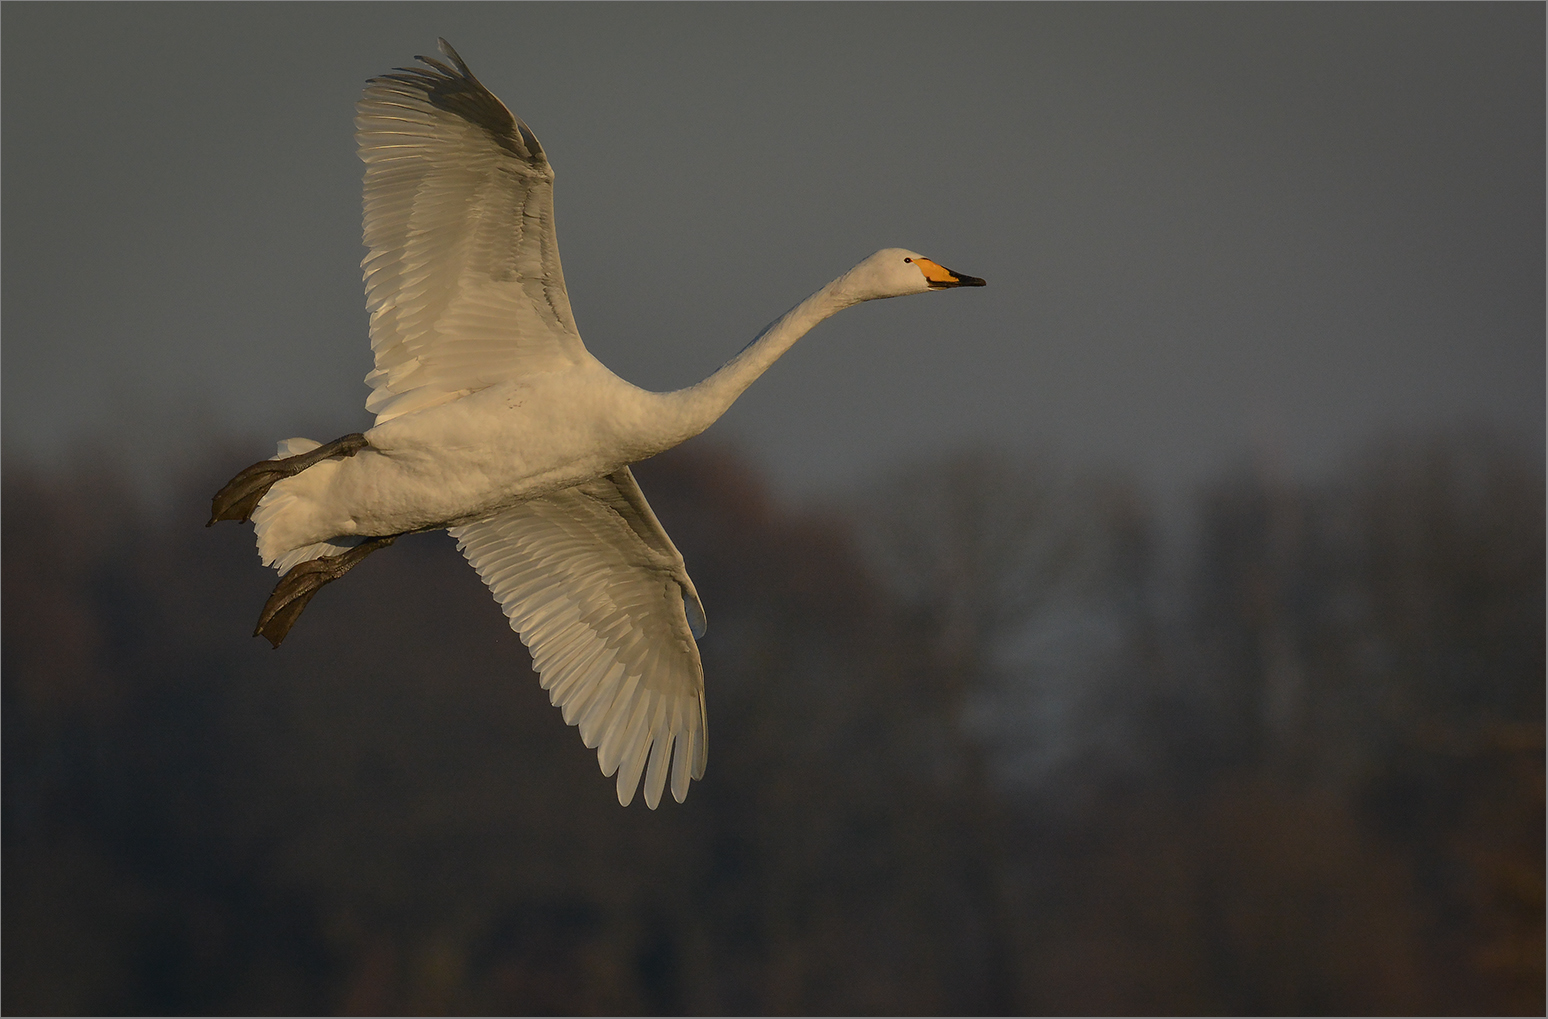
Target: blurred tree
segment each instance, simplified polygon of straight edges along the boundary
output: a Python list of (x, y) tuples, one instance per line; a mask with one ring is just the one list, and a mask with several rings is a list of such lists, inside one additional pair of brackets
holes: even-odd
[[(1387, 906), (1373, 912), (1391, 923), (1404, 914), (1414, 929), (1352, 939), (1340, 958), (1360, 962), (1370, 980), (1386, 972), (1394, 989), (1412, 985), (1403, 972), (1416, 973), (1428, 1008), (1464, 1011), (1539, 1005), (1542, 985), (1542, 763), (1544, 699), (1543, 478), (1540, 462), (1494, 437), (1468, 434), (1390, 442), (1368, 452), (1347, 471), (1320, 484), (1296, 484), (1259, 473), (1239, 474), (1205, 494), (1189, 595), (1191, 623), (1169, 651), (1183, 693), (1160, 738), (1183, 786), (1204, 794), (1249, 774), (1293, 803), (1312, 796), (1326, 824), (1357, 833), (1372, 872), (1363, 894), (1406, 880), (1417, 900), (1405, 914)], [(1242, 986), (1247, 997), (1223, 1007), (1251, 1011), (1268, 995), (1292, 1011), (1331, 1010), (1330, 970), (1284, 953), (1286, 972), (1302, 971), (1300, 989)], [(1484, 965), (1461, 949), (1497, 937)], [(1282, 926), (1288, 915), (1270, 910), (1260, 922)], [(1502, 782), (1510, 808), (1479, 809), (1498, 800)], [(1239, 945), (1251, 940), (1239, 929), (1221, 943)], [(1394, 970), (1401, 943), (1412, 958)], [(1329, 826), (1322, 842), (1348, 838)], [(1255, 838), (1283, 841), (1266, 827)]]
[(937, 728), (921, 746), (936, 750), (935, 771), (960, 787), (962, 826), (975, 903), (993, 937), (985, 958), (995, 988), (989, 1012), (1026, 1012), (1032, 991), (1023, 985), (1018, 958), (1027, 935), (1011, 904), (1015, 850), (1007, 843), (1009, 819), (997, 779), (1045, 780), (1096, 756), (1117, 757), (1110, 703), (1112, 668), (1138, 654), (1144, 628), (1143, 600), (1150, 567), (1151, 527), (1135, 490), (1122, 482), (1069, 476), (1046, 459), (1025, 461), (1000, 450), (976, 449), (920, 465), (865, 494), (855, 514), (867, 520), (861, 539), (944, 680), (933, 687), (937, 700), (921, 713)]
[(406, 539), (320, 598), (280, 653), (246, 636), (271, 583), (243, 529), (202, 529), (204, 498), (246, 451), (195, 464), (172, 511), (143, 513), (107, 464), (41, 474), (6, 462), (3, 490), (3, 982), (0, 1005), (8, 1013), (419, 1012), (655, 1013), (1540, 1011), (1543, 1004), (1543, 479), (1539, 462), (1499, 442), (1454, 440), (1387, 446), (1317, 485), (1238, 475), (1205, 492), (1195, 541), (1167, 549), (1133, 488), (981, 453), (919, 468), (851, 513), (782, 510), (731, 453), (691, 448), (639, 466), (640, 481), (685, 554), (711, 615), (703, 646), (714, 735), (709, 772), (685, 805), (621, 810), (589, 753), (546, 701), (519, 641), (444, 535)]
[[(1035, 773), (1090, 749), (1060, 746), (1066, 737), (1102, 728), (1093, 718), (1072, 719), (1072, 715), (1104, 710), (1104, 668), (1137, 652), (1147, 624), (1145, 602), (1152, 569), (1153, 528), (1137, 491), (1124, 480), (1073, 476), (1046, 459), (1027, 460), (980, 448), (923, 464), (868, 492), (854, 512), (867, 520), (860, 539), (888, 588), (929, 643), (946, 681), (937, 688), (946, 699), (929, 713), (951, 727), (967, 725), (989, 740), (1002, 774)], [(941, 742), (975, 754), (977, 745), (956, 739)], [(1036, 749), (1027, 746), (1028, 729), (1037, 731)]]

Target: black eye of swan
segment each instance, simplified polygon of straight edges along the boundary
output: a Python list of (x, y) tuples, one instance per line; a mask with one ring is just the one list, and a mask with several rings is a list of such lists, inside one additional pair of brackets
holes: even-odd
[(905, 263), (911, 263), (912, 261), (911, 257), (905, 257), (905, 260), (904, 258)]

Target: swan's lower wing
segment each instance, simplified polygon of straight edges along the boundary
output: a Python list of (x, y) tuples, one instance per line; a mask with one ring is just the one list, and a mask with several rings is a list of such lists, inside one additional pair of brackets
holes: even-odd
[(645, 802), (656, 808), (670, 770), (673, 797), (683, 802), (691, 778), (702, 778), (707, 756), (702, 664), (688, 616), (704, 617), (680, 556), (651, 511), (626, 467), (609, 476), (519, 505), (492, 518), (450, 530), (532, 654), (542, 684), (568, 724), (578, 725), (585, 746), (597, 748), (604, 776), (616, 773), (619, 803), (630, 804), (643, 773)]

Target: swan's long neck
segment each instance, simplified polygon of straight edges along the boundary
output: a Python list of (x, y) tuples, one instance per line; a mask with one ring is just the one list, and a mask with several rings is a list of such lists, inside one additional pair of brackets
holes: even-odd
[(725, 413), (740, 395), (803, 336), (819, 323), (840, 311), (861, 302), (864, 298), (851, 295), (845, 287), (846, 276), (840, 276), (773, 322), (739, 353), (713, 374), (696, 385), (664, 395), (671, 409), (673, 431), (680, 433), (673, 445), (700, 433)]

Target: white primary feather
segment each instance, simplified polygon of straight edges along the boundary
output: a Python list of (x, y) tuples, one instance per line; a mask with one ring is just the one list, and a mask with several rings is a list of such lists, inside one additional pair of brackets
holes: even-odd
[[(703, 671), (689, 618), (704, 619), (703, 610), (682, 559), (647, 504), (627, 467), (609, 475), (549, 496), (527, 500), (490, 519), (449, 529), (461, 550), (480, 575), (531, 652), (543, 686), (571, 724), (580, 723), (587, 747), (599, 748), (599, 762), (605, 775), (617, 774), (618, 799), (625, 806), (632, 801), (648, 756), (655, 750), (664, 762), (647, 776), (644, 793), (647, 806), (657, 806), (667, 777), (664, 763), (670, 747), (691, 763), (673, 776), (672, 793), (680, 803), (686, 795), (688, 776), (702, 778), (706, 759)], [(586, 710), (582, 719), (572, 716), (572, 707)]]

